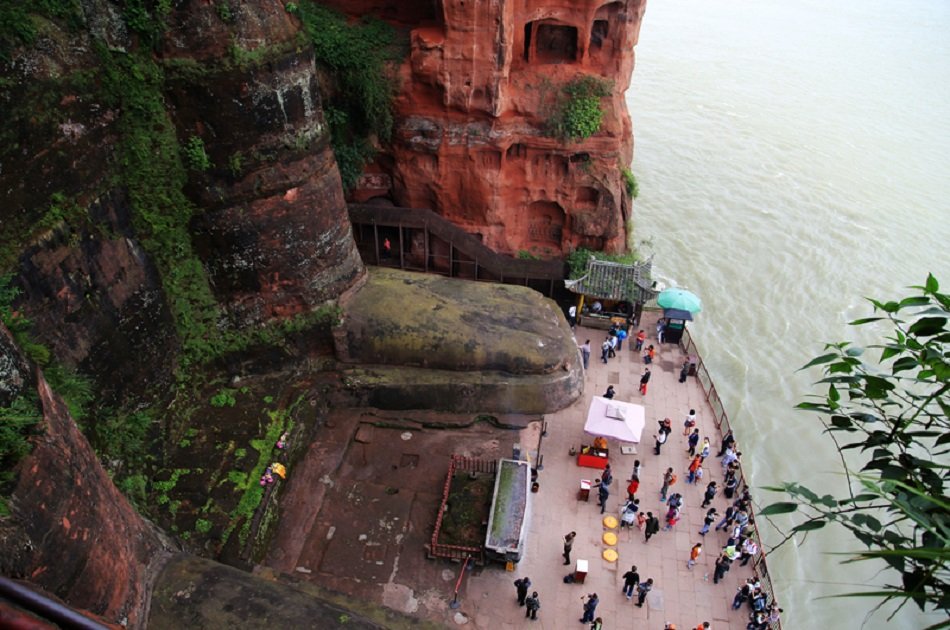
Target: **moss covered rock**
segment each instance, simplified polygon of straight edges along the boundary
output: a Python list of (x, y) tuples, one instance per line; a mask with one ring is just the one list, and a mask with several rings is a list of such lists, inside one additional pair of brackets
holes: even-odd
[(344, 320), (337, 337), (338, 355), (344, 362), (362, 365), (349, 371), (346, 382), (357, 398), (356, 403), (391, 409), (431, 408), (455, 411), (483, 411), (509, 413), (547, 413), (568, 405), (581, 394), (583, 378), (577, 347), (568, 325), (556, 303), (525, 287), (484, 283), (378, 268), (372, 270), (366, 284), (344, 303)]

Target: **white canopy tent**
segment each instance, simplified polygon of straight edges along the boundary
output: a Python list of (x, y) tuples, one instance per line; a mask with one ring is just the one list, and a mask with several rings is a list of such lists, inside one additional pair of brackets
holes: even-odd
[(583, 430), (590, 435), (616, 439), (622, 442), (639, 443), (645, 424), (645, 409), (642, 405), (594, 396), (590, 404), (587, 420)]

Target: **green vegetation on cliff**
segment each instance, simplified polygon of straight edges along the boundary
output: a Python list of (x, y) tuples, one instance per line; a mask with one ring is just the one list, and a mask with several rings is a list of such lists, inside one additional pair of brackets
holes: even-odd
[(573, 280), (581, 277), (586, 274), (590, 261), (594, 258), (601, 260), (625, 264), (632, 264), (642, 259), (636, 251), (632, 251), (620, 254), (611, 254), (604, 252), (591, 250), (584, 248), (580, 248), (575, 250), (568, 255), (567, 260), (570, 269), (569, 276)]
[(599, 131), (603, 117), (601, 102), (602, 98), (609, 96), (613, 88), (611, 82), (594, 76), (580, 76), (561, 86), (554, 102), (552, 112), (546, 123), (546, 133), (564, 142), (572, 142), (586, 139)]
[(98, 50), (102, 64), (104, 96), (108, 105), (119, 110), (119, 183), (127, 189), (133, 212), (133, 220), (138, 236), (158, 268), (182, 346), (181, 365), (184, 369), (202, 363), (218, 354), (222, 337), (216, 325), (218, 308), (210, 288), (204, 268), (192, 249), (189, 225), (194, 209), (183, 190), (187, 177), (174, 127), (165, 108), (163, 89), (164, 76), (161, 67), (144, 51), (129, 54), (110, 51), (101, 45)]
[(391, 138), (393, 123), (392, 103), (396, 92), (393, 64), (406, 55), (407, 44), (395, 29), (380, 20), (368, 18), (352, 23), (342, 14), (308, 0), (287, 6), (287, 10), (299, 17), (313, 46), (316, 62), (330, 74), (333, 84), (323, 104), (331, 131), (334, 151), (339, 166), (345, 189), (353, 188), (363, 168), (375, 155), (374, 142), (388, 142)]

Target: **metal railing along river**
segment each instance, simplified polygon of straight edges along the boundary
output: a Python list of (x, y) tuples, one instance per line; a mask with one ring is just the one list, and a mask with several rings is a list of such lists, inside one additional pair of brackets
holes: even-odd
[[(724, 406), (700, 353), (687, 327), (679, 344), (687, 354), (696, 357), (697, 364), (695, 376), (699, 382), (707, 402), (712, 410), (716, 425), (722, 436), (733, 430)], [(760, 579), (762, 590), (768, 595), (770, 604), (776, 600), (770, 573), (767, 566), (763, 543), (761, 538), (760, 531), (755, 519), (754, 510), (750, 510), (749, 516), (752, 527), (752, 535), (759, 547), (759, 552), (752, 561), (754, 574)], [(739, 476), (741, 487), (736, 490), (749, 488), (740, 459), (739, 464)], [(781, 630), (781, 621), (770, 625), (773, 630)]]

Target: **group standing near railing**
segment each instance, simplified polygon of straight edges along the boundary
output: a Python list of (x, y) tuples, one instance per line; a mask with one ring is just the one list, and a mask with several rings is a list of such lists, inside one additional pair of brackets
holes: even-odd
[[(700, 353), (687, 327), (680, 342), (681, 347), (687, 355), (697, 357), (696, 377), (704, 394), (706, 400), (713, 412), (716, 425), (722, 436), (731, 431), (735, 434), (732, 428), (726, 411)], [(770, 602), (776, 602), (774, 589), (768, 569), (764, 549), (759, 528), (755, 521), (754, 510), (749, 511), (749, 521), (751, 525), (751, 535), (756, 542), (760, 551), (752, 561), (754, 574), (759, 578), (762, 590), (767, 594)], [(739, 467), (739, 477), (741, 488), (749, 487), (742, 468), (741, 460), (737, 460)], [(777, 621), (771, 624), (772, 630), (780, 630), (781, 622)]]

